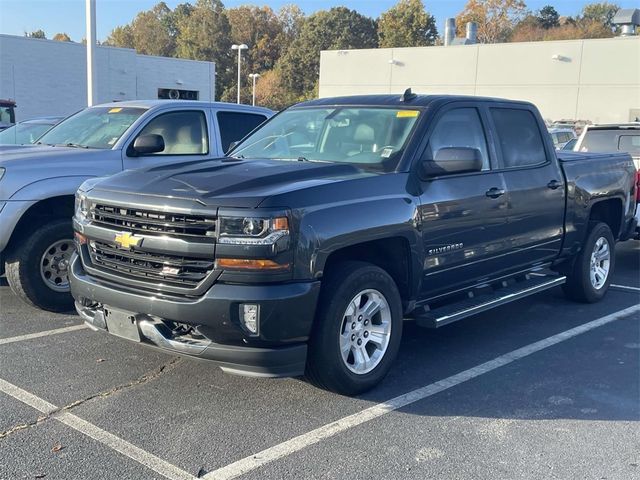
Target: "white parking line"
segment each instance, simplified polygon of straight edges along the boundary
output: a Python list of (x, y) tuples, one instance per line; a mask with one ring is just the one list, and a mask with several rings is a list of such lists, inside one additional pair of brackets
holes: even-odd
[(88, 328), (86, 325), (82, 324), (81, 325), (77, 325), (66, 327), (28, 334), (7, 338), (0, 339), (0, 345), (3, 345), (42, 337), (59, 334), (71, 332)]
[(611, 288), (622, 290), (638, 292), (640, 292), (640, 288), (638, 287), (627, 286), (623, 285), (611, 284), (610, 287)]
[(640, 312), (640, 305), (635, 305), (576, 327), (500, 356), (492, 360), (421, 388), (417, 389), (333, 422), (252, 455), (209, 473), (202, 477), (208, 480), (228, 480), (236, 478), (274, 461), (290, 455), (314, 444), (357, 426), (461, 384), (506, 365), (601, 326)]
[(114, 435), (67, 411), (59, 411), (57, 407), (43, 399), (4, 380), (0, 379), (0, 392), (4, 393), (47, 415), (52, 415), (52, 418), (86, 435), (167, 478), (173, 480), (194, 480), (196, 477), (160, 458)]

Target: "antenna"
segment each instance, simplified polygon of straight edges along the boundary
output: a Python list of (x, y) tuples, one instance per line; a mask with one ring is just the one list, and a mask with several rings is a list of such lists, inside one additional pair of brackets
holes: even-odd
[(417, 98), (417, 95), (413, 93), (411, 88), (407, 88), (403, 94), (400, 99), (401, 102), (409, 102), (414, 99)]

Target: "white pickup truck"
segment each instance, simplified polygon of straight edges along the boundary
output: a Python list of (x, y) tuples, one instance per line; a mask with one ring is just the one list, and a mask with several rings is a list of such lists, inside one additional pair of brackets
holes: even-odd
[(29, 304), (51, 311), (67, 311), (73, 308), (67, 273), (68, 261), (74, 248), (71, 218), (74, 211), (74, 196), (78, 186), (87, 179), (111, 175), (123, 170), (182, 162), (203, 160), (223, 156), (232, 143), (240, 140), (274, 113), (268, 109), (235, 104), (172, 100), (152, 100), (111, 103), (87, 108), (66, 119), (44, 134), (34, 146), (0, 146), (0, 276), (3, 270), (14, 293)]

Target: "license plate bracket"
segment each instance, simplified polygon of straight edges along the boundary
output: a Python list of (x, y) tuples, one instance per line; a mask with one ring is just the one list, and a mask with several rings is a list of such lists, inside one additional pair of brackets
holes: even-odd
[(107, 329), (113, 335), (133, 341), (140, 342), (141, 340), (140, 334), (135, 317), (134, 313), (116, 309), (109, 307), (104, 307), (104, 313)]

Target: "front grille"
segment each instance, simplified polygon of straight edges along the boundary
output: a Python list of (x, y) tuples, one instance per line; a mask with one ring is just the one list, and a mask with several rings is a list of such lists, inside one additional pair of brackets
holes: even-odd
[(141, 251), (125, 250), (109, 244), (96, 241), (89, 241), (89, 252), (91, 260), (94, 266), (102, 270), (136, 279), (186, 288), (194, 288), (207, 277), (214, 267), (214, 262), (202, 259), (179, 256), (158, 254)]
[(172, 236), (197, 237), (214, 239), (216, 234), (216, 217), (188, 214), (163, 212), (143, 209), (98, 204), (93, 205), (91, 212), (91, 218), (96, 225), (120, 228), (139, 233), (152, 234), (168, 234)]

